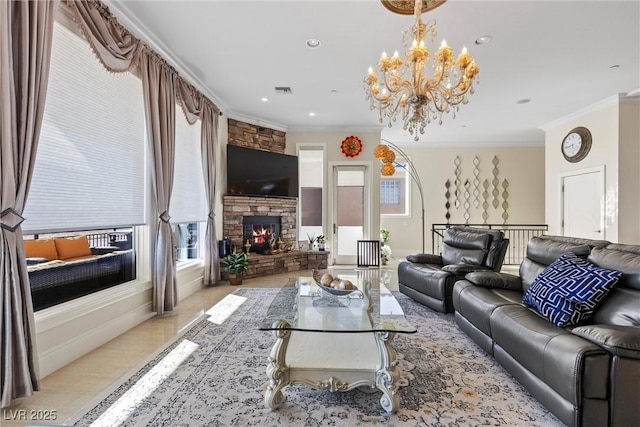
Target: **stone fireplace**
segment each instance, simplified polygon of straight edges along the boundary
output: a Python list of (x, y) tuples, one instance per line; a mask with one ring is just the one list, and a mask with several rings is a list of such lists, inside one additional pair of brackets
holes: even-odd
[[(296, 225), (297, 217), (297, 199), (234, 196), (226, 195), (223, 198), (223, 235), (218, 238), (229, 238), (238, 252), (244, 249), (243, 245), (246, 241), (244, 223), (249, 217), (261, 217), (278, 218), (279, 231), (274, 231), (284, 244), (293, 248), (294, 250), (273, 254), (259, 254), (251, 251), (249, 269), (244, 277), (253, 277), (309, 269), (326, 269), (327, 265), (329, 252), (307, 251), (298, 250)], [(285, 132), (230, 119), (228, 119), (228, 144), (281, 153), (285, 153)], [(226, 279), (226, 273), (222, 272), (222, 277)]]
[[(265, 225), (273, 222), (279, 228), (274, 231), (281, 240), (286, 244), (292, 244), (296, 242), (296, 221), (297, 199), (236, 196), (223, 196), (223, 208), (224, 212), (223, 225), (223, 237), (230, 238), (237, 251), (240, 252), (244, 250), (244, 244), (248, 238), (246, 234), (245, 223), (255, 225)], [(250, 252), (258, 252), (255, 248)]]
[(249, 252), (262, 253), (270, 249), (272, 242), (274, 243), (281, 237), (280, 228), (280, 216), (267, 216), (259, 215), (255, 216), (242, 216), (243, 232), (242, 240), (251, 244)]

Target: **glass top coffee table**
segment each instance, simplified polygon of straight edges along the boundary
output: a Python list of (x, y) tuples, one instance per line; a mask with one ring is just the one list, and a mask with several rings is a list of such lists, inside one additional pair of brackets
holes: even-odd
[(333, 391), (345, 391), (358, 388), (364, 391), (379, 389), (383, 394), (380, 400), (382, 407), (388, 412), (395, 412), (399, 406), (399, 396), (397, 392), (398, 371), (395, 351), (392, 346), (392, 341), (396, 333), (416, 333), (416, 328), (408, 323), (400, 306), (392, 294), (378, 279), (379, 270), (339, 270), (335, 275), (342, 279), (349, 279), (358, 289), (349, 293), (321, 287), (311, 276), (292, 279), (283, 287), (273, 301), (259, 330), (272, 331), (276, 340), (269, 357), (266, 371), (268, 379), (264, 397), (265, 405), (272, 409), (278, 408), (283, 401), (282, 389), (289, 384), (302, 383), (318, 389)]

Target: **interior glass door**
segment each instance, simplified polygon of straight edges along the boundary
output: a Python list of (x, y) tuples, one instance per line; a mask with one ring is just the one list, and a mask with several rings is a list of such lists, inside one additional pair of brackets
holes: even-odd
[(333, 220), (334, 256), (336, 264), (356, 264), (357, 240), (361, 240), (365, 237), (366, 215), (365, 166), (334, 166), (335, 200)]

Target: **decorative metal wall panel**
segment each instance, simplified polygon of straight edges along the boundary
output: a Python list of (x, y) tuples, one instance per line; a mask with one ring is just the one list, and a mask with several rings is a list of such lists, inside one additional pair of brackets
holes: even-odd
[(470, 183), (468, 179), (464, 181), (464, 195), (463, 193), (464, 199), (464, 213), (465, 223), (469, 224), (470, 214), (469, 210), (470, 206), (470, 201), (469, 203), (470, 195), (469, 189), (470, 187)]
[(445, 183), (445, 189), (446, 187), (445, 196), (446, 201), (445, 205), (446, 213), (445, 212), (446, 223), (449, 224), (450, 218), (451, 217), (450, 212), (450, 198), (451, 194), (449, 190), (449, 189), (451, 185), (450, 180), (447, 179)]
[(480, 181), (479, 177), (480, 173), (479, 167), (480, 159), (476, 156), (473, 160), (473, 166), (474, 164), (473, 173), (474, 176), (473, 181), (473, 205), (475, 209), (478, 209), (480, 202), (479, 198), (480, 194)]
[(489, 218), (488, 209), (490, 205), (489, 204), (489, 194), (488, 190), (490, 185), (488, 180), (484, 178), (483, 184), (482, 182), (483, 190), (482, 194), (483, 200), (482, 206), (483, 210), (482, 215), (483, 220), (483, 224), (487, 224), (488, 218)]
[(461, 162), (459, 157), (457, 155), (454, 161), (455, 168), (454, 171), (455, 178), (454, 181), (454, 206), (457, 210), (460, 206), (460, 196), (461, 188), (460, 173), (461, 175), (460, 164)]
[(499, 190), (499, 181), (498, 176), (499, 172), (498, 167), (499, 161), (496, 155), (492, 160), (493, 167), (492, 172), (493, 177), (492, 182), (493, 188), (492, 192), (493, 198), (492, 204), (494, 209), (498, 209), (500, 203), (499, 200), (500, 191)]
[(503, 190), (502, 195), (503, 201), (502, 205), (503, 211), (502, 216), (504, 224), (506, 224), (509, 217), (508, 210), (509, 206), (508, 202), (508, 198), (509, 194), (507, 190), (509, 186), (508, 180), (504, 179), (502, 183)]

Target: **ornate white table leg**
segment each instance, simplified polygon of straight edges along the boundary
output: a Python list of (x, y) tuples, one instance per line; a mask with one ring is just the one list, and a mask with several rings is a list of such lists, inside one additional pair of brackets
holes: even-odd
[(277, 409), (282, 403), (284, 399), (281, 389), (285, 386), (289, 384), (289, 370), (285, 362), (286, 351), (291, 332), (288, 328), (290, 326), (285, 320), (279, 320), (273, 323), (273, 327), (277, 329), (272, 332), (277, 339), (271, 351), (268, 361), (266, 372), (269, 381), (266, 388), (264, 396), (264, 401), (266, 406), (273, 410)]
[(390, 344), (396, 334), (393, 332), (375, 332), (375, 336), (380, 355), (380, 364), (376, 371), (376, 387), (383, 392), (380, 402), (383, 409), (389, 413), (395, 412), (399, 407), (399, 395), (397, 392), (397, 382), (399, 375), (397, 368), (398, 363), (396, 359), (396, 352)]

